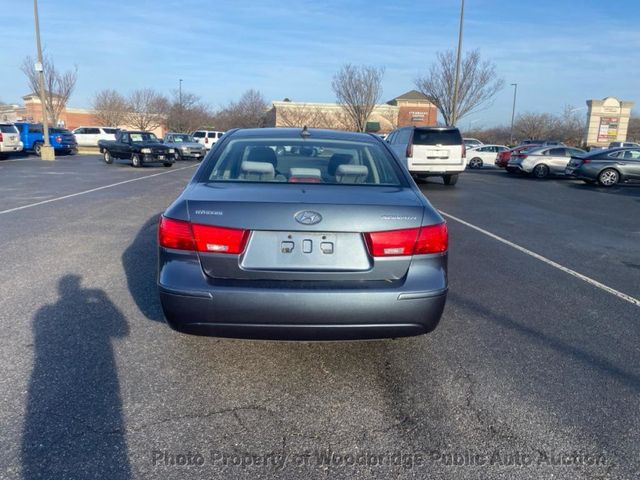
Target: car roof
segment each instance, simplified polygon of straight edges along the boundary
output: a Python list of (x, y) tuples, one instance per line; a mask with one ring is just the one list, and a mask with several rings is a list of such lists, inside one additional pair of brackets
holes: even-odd
[(352, 132), (324, 129), (307, 129), (309, 136), (304, 137), (300, 136), (303, 129), (299, 128), (253, 128), (251, 129), (240, 129), (229, 132), (226, 135), (243, 138), (261, 137), (278, 138), (286, 138), (297, 137), (309, 139), (323, 139), (346, 140), (368, 142), (377, 142), (381, 141), (380, 137), (373, 134)]

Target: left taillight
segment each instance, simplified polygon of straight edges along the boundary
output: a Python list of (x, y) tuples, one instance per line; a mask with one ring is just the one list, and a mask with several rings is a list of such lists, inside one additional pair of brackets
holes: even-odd
[(239, 254), (243, 252), (249, 235), (249, 230), (237, 229), (190, 223), (185, 221), (170, 219), (163, 216), (160, 220), (158, 232), (158, 238), (160, 246), (167, 248), (213, 253)]
[(400, 256), (437, 253), (445, 253), (448, 249), (448, 231), (445, 223), (434, 225), (424, 226), (417, 228), (387, 231), (365, 233), (365, 240), (369, 251), (372, 256), (377, 257)]

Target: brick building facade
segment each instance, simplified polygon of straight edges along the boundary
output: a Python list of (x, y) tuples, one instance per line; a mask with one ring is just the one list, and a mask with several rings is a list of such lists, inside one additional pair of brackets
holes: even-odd
[[(265, 125), (269, 127), (293, 127), (300, 128), (306, 125), (311, 128), (323, 128), (352, 130), (351, 122), (341, 106), (335, 103), (311, 103), (286, 101), (274, 101), (272, 107), (266, 114)], [(396, 128), (409, 125), (422, 126), (436, 125), (437, 119), (437, 108), (424, 95), (419, 92), (412, 90), (384, 104), (376, 105), (367, 123), (369, 131), (377, 133), (388, 133)]]

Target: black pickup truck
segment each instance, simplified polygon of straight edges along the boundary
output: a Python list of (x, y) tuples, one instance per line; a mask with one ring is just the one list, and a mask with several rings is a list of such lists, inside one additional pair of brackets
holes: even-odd
[(105, 163), (110, 164), (116, 159), (123, 159), (130, 160), (133, 167), (141, 167), (146, 164), (153, 163), (161, 163), (166, 167), (171, 167), (175, 160), (175, 150), (161, 143), (153, 133), (144, 131), (119, 131), (116, 136), (116, 140), (112, 141), (102, 140), (98, 143), (100, 150), (103, 154)]

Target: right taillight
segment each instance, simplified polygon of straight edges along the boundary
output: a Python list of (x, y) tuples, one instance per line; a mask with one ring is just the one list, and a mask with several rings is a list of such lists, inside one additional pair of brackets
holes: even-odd
[(407, 158), (411, 158), (413, 155), (413, 145), (411, 142), (407, 145), (406, 152), (406, 156)]
[(208, 137), (205, 137), (205, 143), (208, 144), (209, 142), (209, 141)]
[(158, 232), (158, 239), (160, 246), (167, 248), (214, 253), (239, 254), (243, 252), (250, 232), (249, 230), (222, 227), (190, 223), (186, 221), (170, 219), (163, 216), (160, 220)]
[(446, 223), (442, 223), (436, 225), (424, 226), (417, 228), (365, 233), (365, 240), (369, 251), (372, 256), (377, 257), (398, 256), (420, 254), (443, 253), (447, 251), (448, 247), (448, 234)]
[(0, 133), (0, 142), (4, 141), (3, 140), (3, 136), (1, 131)]

